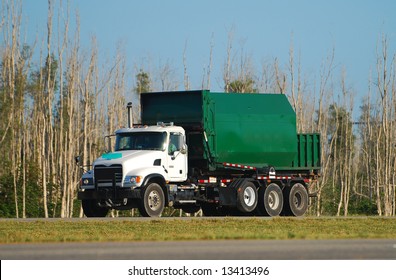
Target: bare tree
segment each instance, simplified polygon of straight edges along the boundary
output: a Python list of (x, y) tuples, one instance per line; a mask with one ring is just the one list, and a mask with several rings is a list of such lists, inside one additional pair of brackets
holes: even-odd
[(232, 57), (231, 59), (233, 42), (234, 32), (234, 28), (233, 28), (228, 32), (227, 51), (226, 49), (227, 55), (226, 61), (225, 63), (223, 72), (223, 76), (224, 88), (225, 92), (229, 92), (231, 79), (231, 63)]
[(2, 14), (1, 25), (4, 35), (4, 44), (2, 52), (2, 71), (1, 75), (2, 85), (4, 90), (2, 104), (1, 116), (4, 122), (0, 128), (2, 135), (0, 135), (0, 144), (4, 143), (8, 137), (10, 146), (7, 153), (11, 161), (11, 173), (13, 180), (13, 191), (16, 217), (19, 218), (18, 186), (19, 168), (21, 164), (21, 150), (23, 138), (21, 136), (21, 126), (23, 126), (23, 111), (24, 97), (23, 93), (25, 69), (25, 60), (21, 52), (21, 41), (20, 37), (21, 27), (22, 5), (21, 1), (14, 1), (10, 3), (2, 3)]
[[(214, 35), (213, 33), (211, 38), (210, 45), (209, 62), (208, 64), (206, 73), (207, 81), (206, 85), (206, 89), (210, 89), (211, 87), (211, 77), (213, 62), (213, 58), (214, 40)], [(203, 87), (204, 89), (204, 86)]]
[(187, 40), (186, 40), (183, 52), (183, 57), (184, 75), (184, 89), (188, 91), (189, 89), (190, 91), (190, 82), (187, 70), (187, 60), (186, 56), (187, 48)]
[(318, 101), (316, 126), (314, 130), (320, 133), (322, 146), (321, 151), (321, 160), (322, 158), (321, 167), (321, 177), (320, 181), (316, 185), (317, 199), (316, 204), (316, 215), (319, 216), (321, 215), (322, 207), (322, 197), (323, 191), (328, 181), (331, 176), (331, 160), (332, 154), (331, 152), (334, 148), (336, 138), (332, 138), (330, 143), (327, 138), (328, 124), (328, 119), (326, 116), (328, 115), (329, 97), (333, 94), (332, 87), (329, 82), (333, 74), (334, 48), (332, 52), (327, 58), (327, 62), (322, 64), (319, 89), (318, 95), (319, 95)]
[(396, 156), (394, 124), (396, 116), (395, 111), (395, 68), (396, 66), (394, 54), (393, 59), (389, 60), (388, 55), (388, 40), (386, 36), (382, 36), (381, 48), (378, 52), (377, 57), (377, 78), (376, 87), (378, 112), (376, 120), (376, 124), (373, 128), (376, 132), (375, 136), (377, 139), (375, 142), (375, 148), (374, 152), (375, 170), (377, 177), (375, 181), (375, 188), (377, 208), (378, 214), (387, 216), (394, 215), (395, 211), (395, 168)]
[(223, 74), (224, 90), (225, 92), (248, 93), (253, 93), (257, 92), (255, 71), (252, 56), (245, 52), (243, 46), (245, 41), (241, 41), (241, 46), (240, 50), (236, 52), (232, 52), (232, 47), (233, 33), (229, 32), (229, 39), (227, 49), (227, 59), (224, 67)]
[(337, 169), (339, 178), (333, 177), (333, 181), (336, 180), (340, 185), (340, 194), (337, 211), (337, 216), (341, 215), (341, 209), (343, 209), (344, 216), (348, 216), (348, 210), (350, 195), (352, 187), (355, 169), (353, 167), (353, 161), (355, 153), (354, 139), (351, 116), (353, 115), (353, 95), (346, 87), (345, 76), (345, 72), (343, 72), (341, 83), (342, 96), (341, 107), (342, 110), (337, 110), (337, 115), (336, 119), (338, 131), (337, 134), (338, 142), (337, 140), (338, 157), (333, 159), (335, 168)]
[[(303, 104), (303, 87), (301, 75), (302, 70), (301, 69), (301, 60), (299, 55), (297, 66), (297, 78), (296, 75), (295, 65), (294, 50), (293, 43), (291, 43), (289, 50), (289, 66), (290, 88), (290, 93), (291, 101), (293, 108), (296, 113), (297, 123), (297, 131), (302, 132), (304, 131), (304, 125), (306, 124), (306, 120), (304, 116), (304, 112), (306, 111), (306, 107), (312, 107), (307, 104)], [(282, 89), (283, 91), (285, 86), (281, 86)]]
[(172, 66), (168, 60), (163, 66), (161, 63), (157, 71), (158, 75), (157, 74), (157, 79), (159, 82), (159, 90), (164, 91), (168, 91), (177, 90), (179, 84), (176, 77), (175, 76), (175, 70)]
[(277, 85), (279, 93), (282, 94), (284, 94), (286, 91), (286, 75), (280, 71), (279, 67), (279, 63), (277, 58), (275, 58), (274, 64), (276, 80)]

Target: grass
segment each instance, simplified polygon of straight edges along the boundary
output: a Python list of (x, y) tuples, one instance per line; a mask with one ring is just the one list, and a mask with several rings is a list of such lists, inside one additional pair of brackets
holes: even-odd
[(142, 220), (126, 219), (96, 220), (92, 219), (70, 220), (42, 220), (32, 221), (0, 220), (0, 243), (4, 244), (15, 243), (75, 242), (143, 241), (204, 240), (233, 239), (276, 239), (280, 240), (293, 239), (396, 239), (396, 218), (367, 217), (351, 218), (292, 218), (280, 217), (271, 219), (261, 219), (257, 218), (245, 219), (234, 218), (216, 219), (204, 218), (179, 219), (167, 218)]

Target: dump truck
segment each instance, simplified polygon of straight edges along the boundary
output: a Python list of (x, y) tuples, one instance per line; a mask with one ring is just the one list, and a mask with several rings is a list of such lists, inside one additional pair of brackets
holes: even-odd
[(205, 216), (240, 215), (276, 216), (280, 215), (301, 216), (307, 211), (312, 193), (310, 187), (320, 175), (320, 135), (316, 133), (308, 134), (298, 134), (296, 127), (296, 115), (286, 96), (282, 94), (234, 93), (220, 93), (207, 90), (189, 91), (142, 93), (140, 98), (141, 116), (141, 124), (133, 124), (132, 115), (132, 104), (128, 103), (128, 126), (115, 132), (115, 146), (112, 152), (105, 153), (94, 162), (91, 170), (83, 174), (78, 197), (82, 202), (84, 214), (88, 217), (105, 217), (110, 209), (125, 210), (137, 208), (142, 216), (151, 217), (161, 216), (165, 207), (173, 207), (191, 214), (201, 210)]

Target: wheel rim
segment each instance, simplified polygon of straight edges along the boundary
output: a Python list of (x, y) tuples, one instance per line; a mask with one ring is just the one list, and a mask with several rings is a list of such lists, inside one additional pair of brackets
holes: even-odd
[(247, 187), (244, 191), (244, 201), (247, 206), (249, 206), (249, 207), (254, 205), (256, 199), (254, 189), (251, 187)]
[(154, 211), (160, 209), (162, 201), (161, 200), (160, 193), (154, 190), (150, 192), (147, 199), (149, 208)]
[(300, 192), (299, 192), (295, 193), (295, 194), (293, 198), (293, 202), (296, 208), (299, 209), (301, 208), (303, 204), (302, 201), (302, 196)]
[(268, 200), (268, 204), (270, 208), (274, 210), (278, 208), (279, 206), (280, 201), (278, 193), (276, 191), (272, 191), (269, 193)]

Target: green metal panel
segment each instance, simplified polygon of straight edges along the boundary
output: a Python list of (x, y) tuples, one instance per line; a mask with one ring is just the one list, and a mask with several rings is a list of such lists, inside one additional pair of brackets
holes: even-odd
[(297, 153), (296, 136), (296, 118), (295, 113), (292, 108), (285, 95), (277, 94), (251, 94), (217, 93), (205, 92), (204, 106), (206, 106), (205, 119), (205, 129), (207, 132), (211, 148), (216, 162), (225, 162), (242, 164), (256, 166), (265, 166), (269, 165), (277, 167), (284, 167), (289, 166)]
[(298, 153), (293, 161), (292, 166), (296, 169), (306, 169), (315, 170), (320, 169), (321, 164), (320, 159), (320, 153), (321, 155), (320, 146), (320, 134), (315, 133), (311, 134), (297, 134), (297, 141)]
[(158, 122), (173, 122), (177, 125), (182, 126), (186, 124), (197, 123), (201, 123), (203, 118), (202, 107), (202, 91), (187, 91), (185, 92), (169, 92), (147, 93), (141, 94), (141, 108), (142, 112), (141, 117), (143, 124), (154, 125)]

